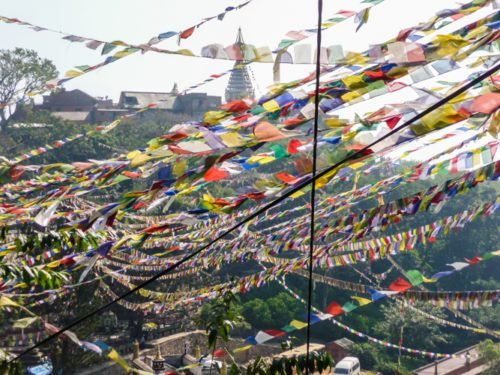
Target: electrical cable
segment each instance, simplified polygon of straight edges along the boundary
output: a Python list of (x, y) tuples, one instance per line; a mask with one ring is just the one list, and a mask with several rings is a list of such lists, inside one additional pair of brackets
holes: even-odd
[(157, 280), (208, 249), (219, 240), (250, 222), (264, 212), (285, 200), (295, 193), (301, 190), (317, 180), (328, 175), (331, 172), (337, 169), (347, 162), (362, 156), (374, 146), (409, 126), (426, 115), (441, 107), (450, 101), (489, 77), (500, 69), (500, 63), (498, 63), (479, 75), (466, 84), (430, 106), (407, 121), (400, 126), (393, 129), (376, 140), (349, 155), (318, 173), (314, 177), (301, 182), (274, 200), (270, 202), (258, 210), (250, 214), (242, 221), (234, 225), (223, 233), (198, 250), (188, 255), (174, 264), (121, 295), (117, 298), (81, 317), (29, 348), (25, 350), (9, 361), (9, 363), (14, 362), (24, 355), (41, 346), (81, 323), (87, 319), (105, 310), (119, 301), (133, 294)]
[[(314, 182), (311, 187), (310, 200), (311, 209), (310, 210), (310, 228), (309, 253), (308, 286), (307, 313), (306, 351), (306, 375), (309, 375), (311, 328), (311, 324), (313, 289), (313, 259), (315, 232), (315, 207), (316, 185)], [(323, 0), (318, 0), (318, 16), (316, 48), (316, 66), (314, 106), (313, 139), (312, 162), (312, 174), (311, 179), (315, 181), (317, 169), (317, 146), (319, 122), (319, 95), (321, 68), (321, 51), (322, 29), (322, 20)]]

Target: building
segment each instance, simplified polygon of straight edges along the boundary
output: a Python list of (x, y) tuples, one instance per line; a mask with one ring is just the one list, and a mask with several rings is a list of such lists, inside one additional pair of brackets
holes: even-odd
[[(242, 59), (236, 61), (230, 75), (228, 85), (225, 91), (225, 96), (226, 102), (230, 102), (232, 100), (239, 100), (245, 98), (255, 99), (255, 92), (250, 77), (247, 66), (241, 64), (245, 61), (243, 56)], [(239, 28), (235, 44), (241, 52), (245, 44), (242, 35), (241, 28)]]
[(326, 351), (329, 352), (336, 363), (343, 359), (343, 358), (352, 354), (350, 350), (354, 342), (346, 338), (341, 338), (326, 344)]
[(204, 93), (193, 93), (179, 94), (176, 84), (170, 92), (123, 91), (120, 95), (119, 102), (114, 104), (110, 98), (95, 98), (79, 89), (67, 91), (63, 90), (43, 96), (43, 103), (34, 108), (51, 112), (53, 116), (69, 121), (81, 123), (102, 123), (111, 122), (120, 117), (146, 107), (151, 104), (156, 104), (153, 110), (187, 115), (195, 117), (199, 117), (208, 111), (218, 109), (221, 105), (221, 97), (208, 95)]
[(143, 108), (152, 103), (156, 103), (155, 110), (161, 110), (181, 114), (185, 114), (198, 117), (208, 111), (218, 109), (221, 105), (221, 98), (218, 96), (211, 96), (204, 93), (194, 93), (178, 94), (177, 85), (175, 85), (170, 93), (162, 92), (122, 91), (117, 107), (129, 110), (136, 110)]
[(95, 98), (81, 90), (77, 89), (68, 91), (64, 89), (44, 96), (42, 104), (35, 107), (35, 109), (47, 110), (54, 116), (67, 121), (82, 123), (93, 123), (110, 122), (114, 120), (118, 117), (129, 112), (125, 109), (117, 108), (110, 98)]

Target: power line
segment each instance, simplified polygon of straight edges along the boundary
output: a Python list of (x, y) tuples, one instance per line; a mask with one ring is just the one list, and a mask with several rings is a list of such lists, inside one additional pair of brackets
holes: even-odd
[(410, 125), (421, 118), (439, 108), (490, 76), (500, 68), (500, 63), (498, 63), (452, 93), (441, 99), (423, 111), (413, 117), (400, 126), (393, 129), (378, 139), (349, 155), (340, 161), (323, 170), (307, 180), (303, 181), (260, 209), (249, 215), (243, 220), (232, 227), (200, 249), (188, 255), (163, 271), (162, 271), (99, 308), (77, 319), (60, 330), (47, 337), (38, 343), (20, 353), (19, 355), (9, 361), (9, 363), (15, 361), (24, 355), (45, 344), (89, 318), (105, 310), (116, 303), (142, 289), (163, 276), (166, 275), (188, 261), (206, 250), (218, 241), (254, 219), (264, 212), (285, 200), (293, 194), (319, 179), (327, 175), (347, 162), (361, 156), (372, 147)]
[[(315, 208), (316, 186), (314, 182), (312, 186), (310, 198), (311, 209), (310, 214), (310, 222), (309, 259), (308, 291), (307, 308), (307, 321), (306, 344), (306, 375), (309, 375), (311, 328), (311, 320), (313, 289), (313, 259), (315, 232)], [(316, 55), (316, 64), (314, 116), (313, 132), (312, 169), (312, 180), (315, 180), (317, 169), (317, 145), (319, 122), (319, 91), (320, 85), (321, 63), (322, 20), (323, 0), (318, 0), (318, 17), (317, 32)]]

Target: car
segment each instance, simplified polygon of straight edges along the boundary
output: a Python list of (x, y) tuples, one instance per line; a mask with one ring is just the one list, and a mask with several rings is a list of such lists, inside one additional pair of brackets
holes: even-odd
[(346, 357), (337, 363), (337, 364), (334, 369), (334, 375), (356, 375), (360, 374), (360, 363), (358, 358), (354, 357)]

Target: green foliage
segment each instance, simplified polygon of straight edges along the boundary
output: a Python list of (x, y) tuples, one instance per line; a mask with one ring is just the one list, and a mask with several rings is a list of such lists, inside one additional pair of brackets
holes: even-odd
[(479, 322), (487, 327), (491, 329), (498, 330), (500, 329), (500, 305), (498, 303), (491, 307), (482, 307), (474, 309), (470, 311), (471, 318)]
[(498, 375), (500, 370), (500, 343), (488, 339), (481, 342), (478, 347), (479, 354), (481, 359), (483, 359), (488, 367), (483, 373), (485, 375)]
[(398, 366), (397, 363), (387, 362), (381, 362), (383, 363), (378, 363), (374, 369), (383, 375), (392, 375), (396, 374), (403, 375), (410, 375), (411, 373), (409, 370), (402, 366)]
[(359, 358), (360, 362), (364, 368), (368, 369), (372, 369), (381, 361), (380, 354), (379, 350), (373, 345), (369, 343), (356, 343), (351, 346), (349, 350), (355, 356)]
[(242, 309), (246, 320), (255, 327), (260, 328), (269, 328), (278, 326), (297, 318), (299, 316), (304, 313), (304, 308), (301, 303), (296, 300), (287, 293), (282, 292), (273, 297), (265, 299), (255, 298), (243, 304)]
[[(0, 103), (12, 103), (24, 97), (29, 93), (46, 87), (46, 82), (56, 77), (58, 73), (54, 64), (49, 60), (40, 58), (36, 51), (22, 48), (16, 48), (13, 50), (0, 50)], [(0, 110), (0, 129), (4, 129), (7, 118), (4, 110)]]
[(213, 350), (215, 349), (219, 338), (225, 342), (229, 341), (231, 329), (232, 329), (243, 320), (236, 306), (239, 300), (232, 292), (228, 292), (221, 298), (211, 305), (208, 311), (201, 315), (200, 320), (200, 324), (204, 325), (208, 336), (208, 348)]
[(14, 264), (0, 262), (0, 279), (18, 279), (28, 285), (39, 285), (44, 289), (52, 289), (60, 286), (69, 281), (69, 275), (65, 272), (60, 272), (49, 269), (45, 269), (34, 267), (12, 265)]
[(20, 361), (16, 361), (11, 363), (6, 360), (2, 360), (0, 363), (0, 375), (22, 375), (25, 373), (23, 364)]
[[(403, 341), (405, 346), (420, 348), (425, 348), (429, 350), (437, 348), (441, 345), (448, 342), (448, 335), (444, 334), (439, 325), (435, 324), (429, 324), (429, 320), (421, 314), (416, 313), (403, 309), (394, 303), (382, 305), (381, 309), (384, 314), (384, 319), (376, 323), (374, 329), (377, 335), (385, 339), (390, 342), (399, 342), (402, 327), (403, 329)], [(446, 318), (440, 309), (428, 304), (418, 303), (416, 307), (439, 318)]]
[[(253, 362), (251, 362), (248, 366), (245, 372), (246, 375), (289, 375), (296, 374), (300, 375), (306, 373), (322, 373), (333, 368), (334, 364), (333, 358), (331, 356), (328, 352), (313, 352), (315, 351), (309, 353), (309, 362), (306, 354), (297, 356), (274, 358), (270, 364), (258, 356)], [(234, 374), (237, 374), (236, 369)]]

